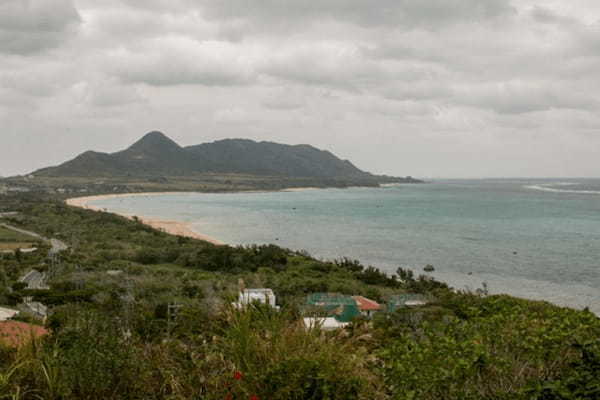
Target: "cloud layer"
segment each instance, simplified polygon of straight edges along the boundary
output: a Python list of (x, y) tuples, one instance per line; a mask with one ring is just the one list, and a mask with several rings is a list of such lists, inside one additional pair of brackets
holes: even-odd
[(380, 0), (376, 5), (370, 0), (265, 0), (253, 2), (242, 0), (6, 0), (0, 4), (0, 119), (4, 145), (0, 147), (0, 175), (22, 173), (63, 160), (90, 148), (111, 151), (124, 147), (148, 130), (161, 129), (184, 145), (234, 136), (291, 143), (309, 143), (326, 148), (370, 171), (381, 173), (424, 176), (598, 176), (596, 164), (600, 147), (600, 75), (600, 4), (590, 0), (559, 1), (555, 0)]

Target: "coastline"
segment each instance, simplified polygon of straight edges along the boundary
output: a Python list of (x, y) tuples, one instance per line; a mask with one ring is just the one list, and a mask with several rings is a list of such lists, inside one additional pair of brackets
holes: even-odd
[[(166, 220), (141, 216), (137, 216), (140, 222), (153, 228), (173, 235), (187, 237), (200, 240), (205, 241), (218, 246), (226, 245), (226, 243), (196, 231), (192, 227), (190, 223), (172, 220)], [(112, 194), (100, 195), (72, 198), (65, 200), (67, 205), (93, 211), (104, 212), (109, 212), (99, 207), (90, 205), (89, 202), (123, 197), (153, 196), (162, 195), (167, 195), (196, 194), (196, 192), (145, 192), (143, 193), (134, 193)], [(113, 213), (130, 219), (134, 216), (110, 211)]]
[[(226, 243), (197, 231), (193, 229), (190, 223), (172, 220), (168, 220), (146, 217), (137, 215), (138, 219), (143, 223), (154, 228), (173, 235), (188, 237), (201, 240), (206, 241), (215, 245), (226, 245)], [(78, 197), (66, 199), (65, 202), (67, 205), (93, 211), (104, 212), (110, 212), (106, 210), (100, 207), (90, 205), (89, 203), (95, 201), (126, 197), (160, 196), (167, 195), (182, 195), (199, 194), (203, 192), (185, 192), (171, 191), (169, 192), (150, 192), (128, 193), (109, 194)], [(302, 191), (324, 189), (317, 187), (296, 187), (278, 190), (284, 192), (298, 192)], [(131, 219), (132, 215), (114, 212), (113, 213)], [(260, 193), (268, 191), (244, 191), (244, 193)]]

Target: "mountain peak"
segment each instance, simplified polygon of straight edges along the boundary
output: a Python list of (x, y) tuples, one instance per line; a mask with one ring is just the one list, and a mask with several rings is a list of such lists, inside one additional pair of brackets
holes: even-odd
[(353, 182), (362, 181), (372, 183), (377, 181), (377, 177), (361, 170), (349, 162), (340, 159), (330, 152), (319, 149), (309, 145), (290, 145), (271, 142), (258, 142), (247, 139), (228, 139), (192, 146), (182, 147), (159, 131), (153, 131), (146, 134), (131, 146), (125, 150), (110, 154), (100, 153), (88, 153), (55, 167), (45, 169), (39, 173), (48, 176), (194, 176), (200, 174), (239, 174), (259, 176), (321, 179), (328, 180), (334, 179), (349, 180)]
[(128, 150), (133, 151), (140, 151), (144, 152), (151, 151), (151, 152), (160, 151), (164, 152), (167, 151), (180, 150), (181, 148), (178, 144), (161, 132), (157, 131), (152, 131), (145, 135), (131, 146), (130, 146)]

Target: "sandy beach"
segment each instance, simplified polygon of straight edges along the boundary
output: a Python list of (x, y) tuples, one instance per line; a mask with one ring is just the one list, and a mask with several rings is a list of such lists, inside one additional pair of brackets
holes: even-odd
[[(225, 245), (225, 243), (211, 237), (195, 231), (191, 228), (191, 224), (178, 221), (157, 219), (141, 216), (137, 216), (140, 222), (157, 229), (173, 235), (188, 237), (205, 241), (217, 245)], [(122, 197), (145, 196), (193, 194), (189, 192), (158, 192), (156, 193), (142, 193), (114, 194), (90, 196), (67, 199), (66, 204), (72, 206), (95, 211), (107, 211), (97, 206), (90, 205), (89, 203), (95, 201)], [(124, 217), (131, 219), (131, 215), (115, 213)]]

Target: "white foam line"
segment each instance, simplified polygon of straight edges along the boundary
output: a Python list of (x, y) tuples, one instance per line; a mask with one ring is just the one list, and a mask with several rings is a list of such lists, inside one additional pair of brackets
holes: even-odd
[(570, 185), (574, 185), (578, 183), (559, 183), (561, 184), (538, 185), (528, 185), (523, 187), (527, 189), (549, 192), (558, 193), (586, 194), (592, 194), (596, 195), (600, 194), (600, 191), (586, 190), (578, 190), (558, 189), (549, 187), (547, 186), (553, 185), (551, 186), (561, 185), (565, 186)]

